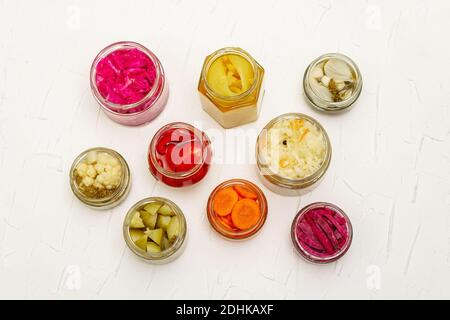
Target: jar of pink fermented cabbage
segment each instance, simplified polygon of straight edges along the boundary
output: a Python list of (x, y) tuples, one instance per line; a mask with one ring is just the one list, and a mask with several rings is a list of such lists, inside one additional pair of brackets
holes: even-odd
[(95, 98), (107, 116), (117, 123), (130, 126), (142, 125), (151, 121), (161, 113), (167, 102), (169, 94), (169, 89), (162, 64), (155, 54), (145, 47), (135, 42), (118, 42), (107, 47), (98, 54), (91, 67), (90, 78), (91, 89)]

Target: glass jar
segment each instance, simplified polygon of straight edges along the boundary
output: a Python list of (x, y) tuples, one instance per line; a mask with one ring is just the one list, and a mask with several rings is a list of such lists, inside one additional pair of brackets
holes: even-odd
[(257, 62), (245, 51), (240, 48), (227, 47), (219, 50), (206, 57), (198, 85), (198, 89), (200, 96), (203, 109), (224, 128), (230, 128), (256, 121), (259, 115), (264, 94), (263, 81), (265, 72), (262, 66)]
[[(319, 264), (325, 264), (333, 262), (345, 255), (349, 249), (351, 245), (353, 237), (353, 230), (351, 222), (349, 218), (343, 210), (332, 204), (323, 202), (319, 202), (308, 205), (299, 212), (292, 223), (291, 232), (291, 238), (297, 252), (308, 261)], [(326, 238), (321, 240), (316, 236), (316, 232), (320, 233)], [(330, 252), (326, 251), (327, 244), (324, 242), (328, 242)], [(315, 233), (314, 228), (317, 228)]]
[(202, 180), (206, 175), (209, 170), (212, 157), (211, 142), (207, 135), (203, 132), (189, 124), (179, 122), (166, 125), (157, 132), (151, 141), (148, 152), (148, 156), (149, 170), (155, 178), (169, 186), (176, 187), (183, 187), (195, 184)]
[(110, 149), (97, 147), (85, 151), (78, 156), (74, 161), (70, 170), (70, 183), (72, 191), (77, 198), (86, 205), (95, 209), (109, 209), (118, 205), (125, 199), (129, 192), (131, 185), (131, 179), (129, 166), (123, 157), (115, 151)]
[[(144, 46), (134, 42), (119, 42), (111, 45), (102, 50), (93, 61), (90, 74), (90, 84), (93, 95), (108, 117), (120, 124), (131, 126), (141, 125), (149, 122), (159, 115), (166, 105), (169, 94), (169, 89), (163, 67), (156, 55)], [(98, 71), (99, 66), (103, 66), (99, 75)], [(129, 81), (125, 83), (126, 77), (130, 77)], [(130, 84), (137, 84), (132, 89)], [(98, 87), (101, 81), (101, 88)], [(105, 65), (101, 65), (104, 61)]]
[(363, 83), (362, 77), (359, 69), (355, 62), (345, 55), (336, 53), (329, 53), (321, 56), (312, 62), (308, 67), (305, 73), (303, 83), (304, 91), (307, 99), (311, 105), (320, 110), (329, 112), (346, 110), (354, 104), (361, 94)]
[[(266, 197), (259, 187), (249, 181), (241, 179), (233, 179), (222, 183), (214, 189), (209, 198), (206, 209), (209, 222), (215, 231), (227, 239), (232, 240), (242, 240), (250, 238), (256, 235), (261, 229), (266, 222), (268, 211), (268, 207)], [(235, 212), (236, 208), (241, 200), (254, 202), (254, 204), (250, 203), (250, 208), (253, 206), (259, 210), (259, 216), (257, 216), (251, 221), (246, 222), (247, 226), (241, 227), (236, 227), (236, 221), (239, 221), (232, 215), (239, 214), (239, 212)], [(231, 191), (231, 203), (224, 204), (216, 207), (217, 198), (224, 199), (224, 195), (230, 197)], [(221, 210), (227, 206), (226, 210), (231, 210), (231, 212), (226, 212)]]
[[(150, 263), (159, 264), (167, 263), (173, 261), (181, 255), (184, 249), (187, 238), (187, 225), (185, 217), (181, 209), (172, 201), (164, 198), (156, 197), (150, 197), (140, 201), (130, 208), (124, 220), (123, 227), (123, 234), (125, 242), (131, 251), (139, 257)], [(141, 213), (146, 212), (148, 218), (152, 214), (157, 216), (153, 223), (153, 228), (159, 229), (153, 229), (153, 233), (148, 237), (150, 229), (147, 226), (145, 218), (141, 220), (142, 224), (142, 228), (132, 228), (133, 220), (136, 213)], [(138, 244), (133, 239), (135, 233), (144, 235), (145, 250)], [(166, 225), (166, 229), (160, 229), (159, 216), (169, 217), (169, 221)], [(177, 234), (170, 239), (174, 231), (168, 231), (171, 226), (171, 222), (177, 219)], [(163, 214), (159, 214), (157, 210), (159, 205), (163, 206), (169, 209), (171, 215)], [(153, 240), (159, 231), (163, 234), (158, 236), (160, 237), (160, 247)], [(158, 206), (153, 210), (151, 206), (156, 204)], [(154, 247), (159, 248), (160, 251), (152, 249)], [(157, 219), (157, 225), (155, 225)]]
[(315, 119), (300, 113), (289, 113), (277, 117), (267, 124), (258, 137), (256, 147), (257, 168), (265, 186), (277, 193), (288, 196), (296, 196), (305, 194), (317, 186), (328, 169), (331, 160), (332, 150), (329, 138), (324, 128)]

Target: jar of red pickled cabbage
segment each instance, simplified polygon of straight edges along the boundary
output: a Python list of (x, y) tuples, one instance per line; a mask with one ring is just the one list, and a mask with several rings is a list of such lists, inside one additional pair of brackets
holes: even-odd
[(301, 210), (294, 219), (291, 230), (291, 236), (295, 249), (302, 257), (311, 262), (321, 264), (325, 264), (333, 262), (339, 259), (347, 252), (350, 247), (352, 242), (353, 232), (352, 225), (348, 216), (338, 207), (329, 203), (320, 202), (311, 204)]
[(95, 98), (109, 118), (118, 123), (130, 126), (135, 126), (148, 123), (161, 113), (167, 102), (169, 94), (169, 90), (164, 70), (159, 60), (153, 52), (138, 43), (130, 42), (118, 42), (107, 47), (99, 53), (92, 64), (90, 77), (91, 89)]
[(211, 142), (205, 133), (189, 124), (178, 122), (166, 125), (157, 132), (151, 141), (148, 152), (148, 159), (150, 171), (155, 178), (169, 186), (176, 187), (183, 187), (195, 184), (203, 179), (209, 170), (212, 156)]

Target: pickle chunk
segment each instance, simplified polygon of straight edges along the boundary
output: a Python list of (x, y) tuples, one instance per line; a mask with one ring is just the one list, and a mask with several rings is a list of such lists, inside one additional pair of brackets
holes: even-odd
[(134, 214), (132, 219), (130, 223), (130, 227), (133, 228), (137, 229), (144, 228), (145, 226), (143, 221), (140, 215), (140, 212), (136, 211)]
[(179, 218), (177, 217), (173, 217), (171, 220), (171, 221), (167, 228), (167, 233), (169, 241), (174, 241), (179, 235), (180, 231), (180, 227)]
[(158, 215), (154, 214), (155, 215), (150, 214), (146, 211), (141, 211), (140, 215), (142, 219), (145, 226), (151, 229), (154, 229), (156, 225), (158, 217)]
[(163, 230), (161, 229), (157, 229), (153, 230), (147, 230), (145, 233), (147, 236), (157, 244), (160, 246), (162, 241), (163, 235)]
[(148, 253), (159, 253), (161, 252), (161, 248), (155, 243), (151, 242), (147, 244), (147, 248), (146, 248)]

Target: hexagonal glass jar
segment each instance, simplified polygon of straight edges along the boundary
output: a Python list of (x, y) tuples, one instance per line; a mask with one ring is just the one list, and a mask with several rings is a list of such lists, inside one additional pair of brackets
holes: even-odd
[[(206, 57), (199, 82), (198, 89), (200, 96), (203, 109), (224, 128), (231, 128), (255, 121), (256, 121), (259, 115), (264, 94), (263, 80), (265, 71), (261, 65), (251, 57), (249, 53), (240, 48), (228, 47), (219, 50)], [(211, 86), (208, 82), (208, 76), (211, 67), (216, 60), (226, 56), (234, 56), (234, 55), (245, 59), (251, 66), (253, 74), (253, 81), (250, 87), (245, 91), (236, 95), (226, 96), (213, 90)]]

